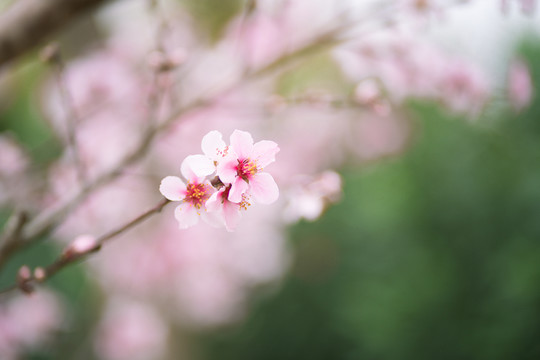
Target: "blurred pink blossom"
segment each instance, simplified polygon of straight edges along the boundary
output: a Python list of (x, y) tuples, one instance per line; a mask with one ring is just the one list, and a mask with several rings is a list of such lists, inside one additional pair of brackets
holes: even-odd
[[(45, 98), (45, 106), (52, 118), (52, 122), (60, 134), (64, 134), (66, 130), (65, 123), (67, 117), (72, 115), (68, 106), (73, 106), (75, 113), (82, 118), (76, 119), (70, 119), (69, 121), (82, 120), (96, 113), (112, 111), (128, 114), (131, 119), (139, 117), (136, 110), (141, 108), (145, 94), (144, 89), (131, 65), (130, 59), (115, 49), (106, 50), (92, 53), (78, 60), (70, 62), (63, 75), (65, 85), (69, 94), (69, 99), (63, 99), (56, 80), (51, 79)], [(66, 100), (72, 104), (65, 104)]]
[(537, 2), (537, 0), (520, 0), (521, 9), (524, 14), (531, 15), (533, 14), (536, 8)]
[(319, 218), (322, 214), (326, 206), (339, 200), (341, 193), (342, 182), (339, 174), (332, 171), (326, 171), (316, 176), (310, 177), (300, 182), (299, 180), (299, 185), (290, 190), (287, 197), (287, 203), (283, 213), (284, 220), (288, 222), (295, 222), (303, 218), (309, 221), (313, 221)]
[(510, 66), (508, 77), (508, 96), (511, 104), (515, 110), (519, 112), (528, 106), (532, 99), (534, 89), (529, 68), (526, 63), (520, 60), (514, 60)]
[(352, 125), (352, 130), (348, 141), (353, 152), (360, 160), (367, 161), (375, 160), (388, 155), (396, 154), (403, 150), (407, 142), (409, 131), (406, 124), (402, 120), (395, 117), (394, 114), (383, 116), (379, 116), (373, 115), (363, 117), (355, 120)]
[(26, 168), (28, 164), (28, 159), (22, 148), (20, 146), (13, 138), (7, 135), (0, 134), (0, 178), (3, 177), (16, 176), (21, 174)]
[(168, 334), (168, 327), (159, 314), (151, 307), (143, 303), (125, 299), (113, 298), (108, 304), (102, 319), (98, 327), (95, 339), (95, 349), (100, 358), (106, 360), (144, 360), (161, 359), (166, 351)]
[(18, 295), (5, 304), (0, 304), (0, 358), (5, 359), (17, 359), (19, 354), (25, 351), (39, 347), (49, 340), (53, 332), (60, 330), (63, 325), (64, 320), (64, 316), (61, 302), (57, 295), (52, 292), (45, 289), (42, 289), (30, 295)]
[[(336, 49), (334, 53), (336, 59), (349, 79), (356, 83), (364, 81), (368, 78), (378, 79), (388, 94), (390, 100), (396, 103), (400, 103), (409, 98), (415, 98), (435, 100), (445, 104), (453, 111), (474, 117), (480, 113), (489, 97), (491, 89), (486, 73), (478, 66), (472, 62), (446, 54), (442, 51), (426, 41), (417, 39), (408, 34), (395, 31), (388, 32), (375, 35), (358, 45), (353, 44)], [(365, 92), (374, 90), (359, 88), (359, 95), (365, 97)]]
[(111, 292), (133, 296), (151, 303), (163, 304), (172, 316), (171, 320), (180, 322), (184, 326), (213, 326), (235, 320), (243, 314), (246, 299), (251, 287), (279, 279), (288, 265), (285, 236), (279, 226), (280, 208), (276, 206), (265, 206), (252, 209), (244, 214), (244, 219), (233, 234), (222, 229), (206, 226), (192, 227), (181, 232), (166, 218), (171, 209), (165, 209), (164, 219), (156, 219), (158, 223), (129, 236), (125, 241), (114, 242), (91, 264), (106, 292)]
[(483, 108), (489, 96), (490, 87), (487, 79), (482, 71), (472, 64), (460, 60), (456, 60), (448, 63), (446, 67), (443, 71), (441, 80), (442, 96), (443, 102), (456, 112), (477, 116)]
[(286, 46), (283, 36), (283, 30), (278, 18), (262, 13), (257, 13), (243, 21), (240, 19), (237, 25), (232, 27), (231, 32), (231, 36), (236, 36), (236, 39), (233, 38), (233, 43), (238, 42), (242, 55), (242, 59), (249, 68), (258, 68), (276, 59), (285, 50)]

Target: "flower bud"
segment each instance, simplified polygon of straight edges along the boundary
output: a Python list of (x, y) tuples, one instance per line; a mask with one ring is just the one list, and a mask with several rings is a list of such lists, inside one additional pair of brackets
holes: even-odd
[(99, 245), (95, 237), (91, 235), (80, 235), (73, 240), (64, 250), (63, 255), (64, 258), (68, 258), (85, 254), (99, 249)]
[(31, 294), (34, 290), (34, 288), (28, 283), (32, 280), (32, 276), (30, 268), (26, 265), (22, 265), (17, 274), (17, 279), (16, 277), (17, 284), (21, 291), (22, 291), (27, 294)]

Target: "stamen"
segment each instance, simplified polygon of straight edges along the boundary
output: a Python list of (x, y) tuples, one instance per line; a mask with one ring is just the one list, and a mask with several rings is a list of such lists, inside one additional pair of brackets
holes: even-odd
[(249, 179), (256, 173), (260, 170), (257, 166), (256, 162), (249, 159), (245, 159), (243, 160), (238, 160), (237, 171), (237, 176), (242, 178), (244, 181), (249, 182)]
[(187, 193), (185, 201), (190, 203), (198, 209), (201, 209), (204, 203), (210, 196), (209, 192), (205, 184), (189, 183), (187, 185)]

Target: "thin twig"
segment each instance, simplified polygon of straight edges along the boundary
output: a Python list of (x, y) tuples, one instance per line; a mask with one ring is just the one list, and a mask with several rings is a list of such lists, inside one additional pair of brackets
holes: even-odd
[(28, 216), (26, 212), (16, 212), (9, 218), (4, 228), (4, 230), (0, 239), (0, 247), (6, 251), (0, 252), (0, 262), (2, 262), (9, 257), (16, 247), (20, 239), (23, 228), (28, 220)]
[[(56, 47), (56, 54), (50, 60), (57, 82), (59, 88), (61, 100), (66, 114), (65, 122), (66, 128), (67, 138), (66, 138), (68, 149), (71, 153), (73, 162), (75, 166), (78, 180), (81, 186), (83, 186), (86, 180), (84, 167), (79, 153), (76, 135), (76, 125), (80, 120), (80, 115), (75, 105), (75, 102), (68, 88), (65, 76), (65, 65), (58, 47)], [(57, 46), (53, 44), (52, 46)]]
[[(34, 284), (43, 282), (47, 280), (69, 265), (79, 262), (87, 258), (89, 255), (98, 251), (102, 248), (104, 244), (110, 241), (119, 235), (141, 223), (153, 215), (159, 213), (165, 206), (171, 202), (170, 200), (163, 198), (158, 204), (121, 226), (97, 238), (93, 246), (81, 252), (72, 252), (63, 254), (52, 263), (44, 268), (40, 272), (39, 278), (34, 274), (24, 281), (25, 286), (30, 287)], [(5, 294), (18, 288), (22, 285), (14, 283), (14, 284), (1, 290), (0, 289), (0, 294)]]

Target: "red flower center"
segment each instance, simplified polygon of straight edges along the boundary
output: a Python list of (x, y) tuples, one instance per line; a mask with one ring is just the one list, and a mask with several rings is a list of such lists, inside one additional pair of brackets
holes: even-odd
[(249, 159), (245, 159), (243, 160), (238, 160), (238, 164), (236, 168), (237, 172), (237, 176), (240, 177), (247, 182), (249, 182), (249, 179), (259, 170), (257, 167), (256, 163), (252, 161)]

